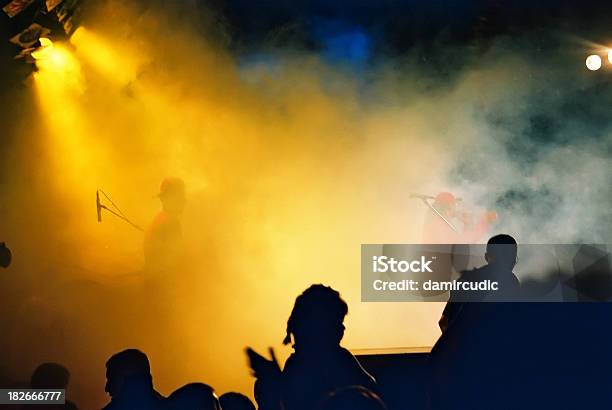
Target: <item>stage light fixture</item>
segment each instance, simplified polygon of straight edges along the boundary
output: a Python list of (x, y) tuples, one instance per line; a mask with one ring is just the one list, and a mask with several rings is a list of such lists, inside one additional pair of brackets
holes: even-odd
[(50, 39), (45, 37), (42, 37), (39, 39), (40, 45), (36, 50), (32, 51), (31, 55), (35, 60), (39, 60), (47, 58), (52, 54), (53, 48), (53, 43)]
[(589, 55), (586, 60), (586, 66), (589, 70), (594, 71), (598, 70), (601, 68), (602, 64), (602, 60), (600, 56), (598, 55)]

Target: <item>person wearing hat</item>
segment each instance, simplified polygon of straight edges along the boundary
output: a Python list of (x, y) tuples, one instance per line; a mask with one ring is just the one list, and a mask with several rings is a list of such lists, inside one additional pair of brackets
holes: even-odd
[(157, 272), (166, 270), (172, 267), (178, 260), (182, 239), (182, 228), (180, 218), (183, 212), (186, 202), (185, 185), (182, 179), (174, 177), (164, 178), (161, 184), (159, 194), (156, 196), (161, 200), (162, 208), (145, 233), (144, 244), (145, 268), (149, 271)]
[(144, 263), (142, 289), (143, 300), (140, 306), (145, 334), (163, 334), (168, 337), (150, 339), (148, 347), (154, 354), (158, 355), (157, 366), (164, 372), (177, 371), (177, 367), (182, 367), (181, 352), (175, 345), (186, 330), (179, 326), (180, 322), (176, 320), (187, 307), (185, 297), (190, 294), (191, 270), (190, 261), (186, 258), (183, 239), (182, 216), (186, 203), (186, 193), (185, 184), (181, 178), (170, 177), (164, 179), (161, 184), (158, 196), (161, 203), (161, 209), (147, 228), (144, 235)]

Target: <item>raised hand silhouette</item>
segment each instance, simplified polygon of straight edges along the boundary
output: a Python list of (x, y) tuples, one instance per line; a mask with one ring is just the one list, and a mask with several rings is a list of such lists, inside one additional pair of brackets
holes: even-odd
[(268, 359), (251, 348), (247, 347), (246, 351), (249, 361), (249, 365), (252, 371), (253, 376), (259, 379), (262, 378), (276, 378), (281, 376), (281, 369), (273, 348), (269, 348), (269, 351), (271, 359)]

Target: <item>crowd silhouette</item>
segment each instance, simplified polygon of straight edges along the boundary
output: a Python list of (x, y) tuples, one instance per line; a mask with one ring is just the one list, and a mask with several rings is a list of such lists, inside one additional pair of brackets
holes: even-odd
[[(256, 403), (241, 393), (229, 392), (218, 397), (211, 386), (198, 382), (188, 383), (166, 397), (156, 391), (148, 357), (143, 351), (131, 348), (112, 355), (106, 363), (106, 392), (110, 399), (104, 410), (350, 410), (543, 409), (611, 408), (612, 399), (607, 392), (612, 382), (612, 355), (609, 348), (612, 334), (607, 325), (612, 310), (607, 303), (572, 304), (536, 303), (507, 303), (508, 294), (498, 301), (495, 295), (481, 292), (468, 301), (452, 292), (440, 322), (443, 333), (431, 352), (417, 364), (414, 357), (391, 357), (383, 367), (365, 357), (360, 360), (341, 345), (345, 330), (344, 320), (349, 308), (338, 291), (321, 284), (313, 284), (297, 297), (287, 322), (284, 344), (292, 344), (293, 352), (282, 367), (271, 348), (267, 357), (247, 347), (246, 353), (255, 381), (253, 391)], [(515, 293), (521, 286), (513, 271), (517, 257), (517, 242), (509, 235), (496, 235), (489, 240), (486, 252), (487, 266), (463, 273), (460, 281), (471, 281), (489, 277), (508, 283), (508, 288)], [(40, 389), (67, 389), (70, 378), (69, 370), (57, 363), (44, 363), (33, 371), (29, 387)], [(76, 409), (76, 405), (68, 400), (62, 405), (40, 405), (35, 408)], [(476, 303), (487, 300), (495, 303)]]

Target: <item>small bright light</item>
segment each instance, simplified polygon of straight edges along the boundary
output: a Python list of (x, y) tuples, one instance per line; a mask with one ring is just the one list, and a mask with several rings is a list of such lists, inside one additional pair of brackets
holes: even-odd
[(612, 65), (612, 50), (609, 50), (607, 56), (609, 63), (611, 63)]
[(600, 69), (602, 65), (602, 61), (600, 56), (598, 55), (591, 55), (587, 57), (586, 61), (586, 65), (589, 70), (594, 71)]
[[(41, 50), (39, 55), (37, 54), (35, 61), (36, 65), (41, 72), (47, 72), (62, 76), (77, 72), (79, 71), (78, 64), (70, 51), (61, 44), (55, 44), (51, 47), (46, 47)], [(34, 51), (39, 52), (39, 49)]]
[(53, 44), (52, 41), (48, 38), (44, 37), (40, 37), (39, 40), (41, 47), (53, 46), (51, 45)]
[(50, 39), (42, 36), (39, 40), (41, 46), (32, 52), (31, 55), (35, 60), (40, 60), (46, 58), (52, 54), (53, 47), (53, 43)]

